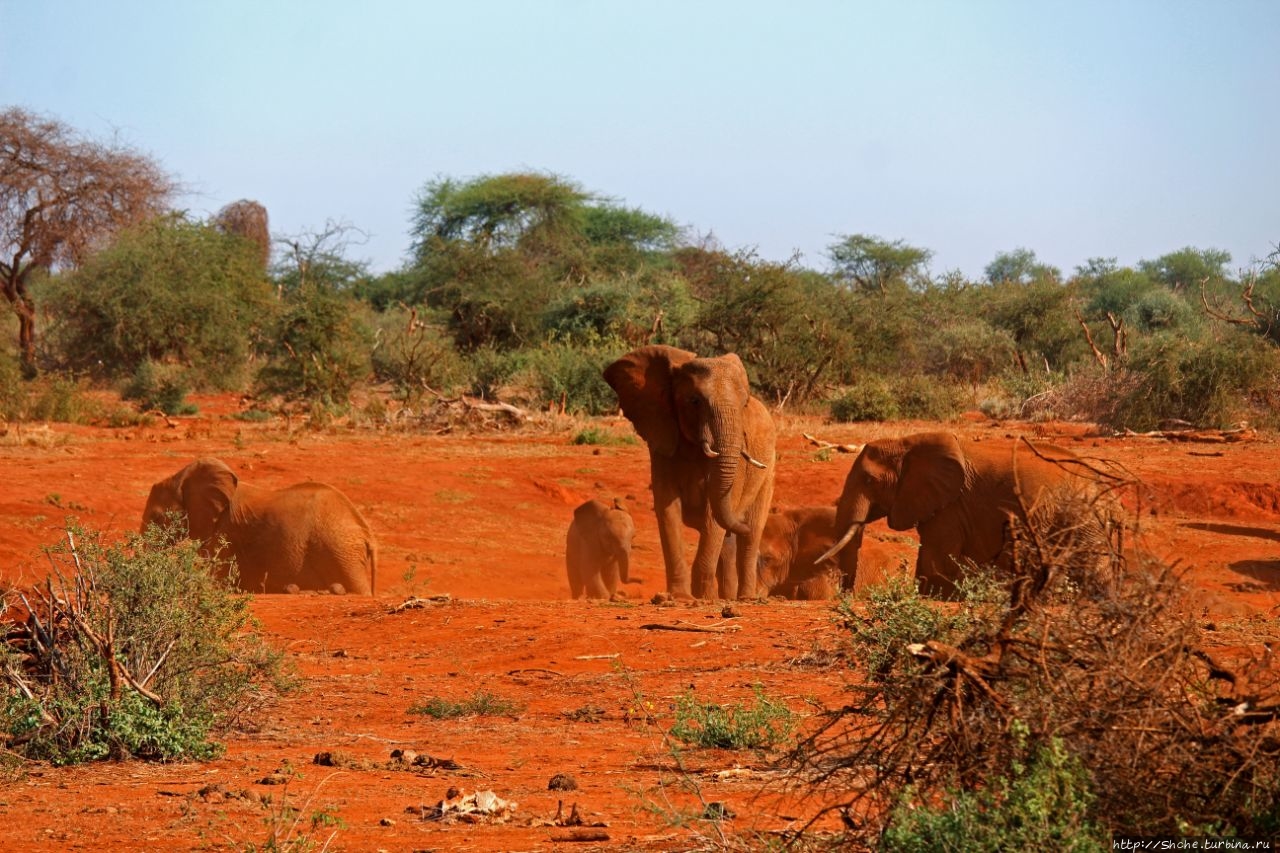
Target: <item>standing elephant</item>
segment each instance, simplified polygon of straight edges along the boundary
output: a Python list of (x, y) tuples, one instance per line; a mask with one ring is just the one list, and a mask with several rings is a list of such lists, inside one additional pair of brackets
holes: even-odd
[(635, 530), (631, 516), (616, 499), (612, 505), (593, 499), (585, 502), (576, 508), (567, 534), (566, 549), (566, 563), (571, 594), (574, 599), (584, 597), (610, 599), (617, 593), (619, 584), (629, 582), (630, 556)]
[(776, 595), (799, 600), (822, 600), (834, 597), (841, 590), (840, 571), (834, 559), (819, 560), (832, 546), (836, 538), (836, 508), (831, 506), (818, 507), (794, 507), (771, 512), (760, 542), (758, 583), (764, 595)]
[(964, 442), (948, 432), (930, 432), (868, 442), (854, 461), (838, 502), (836, 528), (842, 537), (823, 558), (839, 553), (844, 586), (852, 590), (867, 585), (858, 575), (858, 554), (866, 523), (887, 517), (889, 528), (901, 531), (917, 526), (920, 542), (915, 577), (923, 594), (953, 598), (962, 572), (958, 559), (984, 564), (1007, 562), (1006, 525), (1010, 518), (1025, 519), (1025, 509), (1034, 506), (1046, 493), (1069, 484), (1084, 472), (1077, 457), (1063, 448), (1005, 440)]
[[(774, 484), (775, 429), (765, 405), (751, 395), (746, 371), (736, 354), (701, 359), (693, 353), (667, 346), (647, 346), (629, 353), (605, 368), (604, 377), (617, 394), (623, 411), (649, 447), (653, 493), (669, 593), (678, 598), (712, 598), (718, 593), (725, 598), (755, 598), (758, 593), (756, 579), (759, 542), (766, 522)], [(691, 574), (683, 549), (682, 524), (700, 533)], [(726, 548), (726, 537), (737, 539)]]
[(153, 523), (165, 524), (167, 514), (180, 511), (187, 515), (189, 537), (200, 541), (208, 554), (225, 538), (226, 546), (217, 556), (236, 559), (239, 586), (246, 591), (275, 593), (307, 589), (360, 594), (374, 593), (376, 570), (376, 543), (368, 524), (348, 498), (333, 487), (319, 483), (302, 483), (279, 490), (268, 490), (242, 484), (227, 465), (215, 458), (202, 458), (152, 486), (144, 511), (142, 529)]

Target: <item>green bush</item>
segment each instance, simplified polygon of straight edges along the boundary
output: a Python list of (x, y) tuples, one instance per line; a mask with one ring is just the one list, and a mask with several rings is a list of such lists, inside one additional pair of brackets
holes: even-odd
[(141, 363), (122, 393), (124, 399), (135, 400), (143, 411), (158, 410), (168, 415), (195, 414), (197, 407), (185, 401), (189, 388), (185, 370), (175, 365), (163, 365), (148, 359)]
[(282, 656), (245, 630), (251, 623), (247, 596), (232, 592), (226, 579), (220, 579), (212, 561), (199, 555), (197, 545), (155, 525), (116, 544), (105, 544), (102, 534), (71, 525), (66, 541), (47, 550), (55, 569), (52, 589), (29, 592), (38, 621), (10, 634), (10, 643), (1, 647), (8, 678), (0, 711), (0, 729), (25, 757), (61, 764), (128, 756), (159, 760), (202, 759), (216, 755), (221, 748), (211, 735), (232, 725), (268, 686), (283, 687)]
[(1091, 853), (1111, 848), (1106, 836), (1086, 818), (1093, 798), (1087, 772), (1078, 760), (1068, 754), (1061, 741), (1055, 740), (1035, 751), (1025, 764), (1015, 762), (1008, 775), (993, 779), (988, 787), (976, 791), (952, 790), (946, 797), (946, 803), (935, 805), (918, 803), (913, 789), (907, 788), (892, 813), (887, 827), (880, 840), (879, 849), (888, 853), (917, 853), (921, 851), (1069, 851), (1073, 853)]
[(761, 686), (754, 686), (754, 702), (750, 706), (739, 704), (724, 706), (699, 700), (691, 690), (676, 698), (675, 719), (669, 733), (673, 738), (699, 747), (741, 750), (776, 748), (790, 739), (799, 724), (795, 716), (782, 702), (767, 697)]
[(129, 377), (148, 359), (184, 365), (215, 389), (237, 388), (242, 382), (254, 341), (274, 307), (256, 248), (251, 242), (219, 232), (215, 227), (175, 214), (155, 218), (129, 231), (74, 271), (52, 277), (43, 291), (43, 303), (52, 316), (48, 335), (57, 361), (75, 370), (111, 379)]
[(565, 411), (577, 414), (602, 415), (618, 410), (618, 400), (616, 394), (603, 378), (603, 369), (611, 362), (626, 352), (626, 345), (615, 342), (606, 342), (588, 346), (579, 347), (563, 343), (548, 343), (536, 349), (523, 351), (522, 356), (522, 370), (512, 381), (532, 390), (541, 405), (564, 403)]
[(257, 372), (256, 383), (258, 392), (329, 404), (346, 403), (354, 386), (368, 377), (371, 371), (370, 359), (371, 335), (355, 299), (319, 286), (307, 285), (292, 292), (268, 333), (264, 349), (268, 362)]
[(1229, 329), (1222, 336), (1197, 340), (1169, 333), (1152, 336), (1133, 345), (1122, 370), (1113, 374), (1108, 402), (1110, 409), (1101, 419), (1113, 426), (1141, 430), (1155, 429), (1165, 419), (1181, 419), (1202, 427), (1227, 427), (1245, 419), (1256, 424), (1274, 423), (1277, 398), (1277, 379), (1280, 375), (1280, 350), (1263, 337)]
[(964, 407), (965, 390), (958, 386), (923, 374), (909, 374), (894, 378), (889, 387), (896, 400), (899, 417), (904, 419), (939, 420), (948, 420)]
[(884, 421), (897, 419), (902, 415), (897, 398), (886, 382), (877, 377), (870, 377), (849, 388), (830, 402), (831, 417), (836, 421), (845, 422)]
[(433, 697), (409, 707), (409, 713), (420, 714), (437, 719), (452, 719), (470, 716), (505, 716), (519, 713), (524, 708), (519, 702), (481, 690), (464, 700), (451, 700), (440, 697)]
[(98, 406), (85, 393), (85, 382), (70, 375), (56, 373), (43, 375), (30, 384), (26, 405), (26, 417), (31, 420), (71, 423), (85, 423), (92, 419), (98, 410)]

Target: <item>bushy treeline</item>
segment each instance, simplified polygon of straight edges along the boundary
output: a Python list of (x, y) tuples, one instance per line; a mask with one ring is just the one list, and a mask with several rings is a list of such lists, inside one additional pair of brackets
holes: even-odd
[[(858, 233), (831, 245), (825, 270), (765, 260), (749, 250), (729, 250), (686, 234), (673, 221), (591, 193), (560, 176), (532, 173), (430, 180), (416, 198), (411, 259), (398, 271), (377, 275), (347, 256), (343, 229), (277, 240), (276, 263), (264, 268), (261, 242), (238, 235), (223, 222), (172, 213), (127, 231), (75, 269), (47, 277), (34, 287), (45, 321), (41, 357), (44, 368), (115, 385), (146, 405), (173, 410), (187, 390), (231, 389), (343, 407), (355, 388), (384, 382), (412, 406), (430, 389), (445, 394), (464, 392), (530, 406), (552, 403), (593, 415), (613, 410), (617, 402), (601, 378), (601, 367), (632, 347), (668, 343), (702, 353), (737, 352), (748, 366), (757, 395), (776, 405), (827, 411), (839, 419), (945, 418), (974, 407), (998, 417), (1077, 417), (1140, 430), (1174, 417), (1202, 426), (1274, 423), (1280, 396), (1280, 268), (1276, 257), (1234, 275), (1225, 252), (1188, 248), (1129, 267), (1097, 258), (1066, 276), (1024, 248), (998, 255), (979, 281), (929, 271), (929, 250)], [(7, 417), (21, 417), (23, 386), (12, 363), (0, 363), (0, 394)]]

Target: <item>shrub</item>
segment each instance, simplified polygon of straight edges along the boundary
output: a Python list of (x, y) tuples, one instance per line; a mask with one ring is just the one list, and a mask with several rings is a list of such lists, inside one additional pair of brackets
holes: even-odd
[(1092, 853), (1111, 848), (1103, 834), (1087, 820), (1087, 812), (1094, 798), (1090, 790), (1088, 775), (1080, 761), (1067, 753), (1061, 741), (1056, 739), (1034, 752), (1026, 763), (1016, 763), (1008, 774), (992, 780), (989, 786), (976, 791), (956, 790), (948, 792), (942, 805), (920, 804), (909, 787), (891, 814), (879, 848), (887, 853), (927, 851), (1003, 850), (1016, 851), (1046, 850)]
[(214, 227), (175, 215), (157, 217), (131, 230), (73, 272), (51, 277), (44, 301), (53, 316), (49, 334), (67, 367), (116, 379), (131, 376), (145, 360), (170, 361), (190, 368), (213, 387), (227, 389), (239, 386), (257, 333), (274, 307), (256, 248), (251, 242), (220, 232)]
[(615, 342), (606, 342), (584, 347), (577, 347), (563, 343), (548, 343), (536, 349), (523, 352), (521, 374), (512, 377), (513, 381), (532, 390), (543, 405), (563, 403), (566, 412), (590, 415), (602, 415), (618, 410), (618, 397), (603, 377), (603, 370), (609, 363), (626, 352), (626, 345)]
[(894, 420), (900, 417), (898, 401), (887, 383), (877, 377), (870, 377), (846, 390), (830, 402), (831, 415), (834, 420), (842, 422), (854, 422)]
[(39, 420), (66, 423), (86, 423), (93, 417), (97, 408), (92, 400), (85, 395), (85, 382), (67, 374), (45, 374), (30, 385), (26, 407), (26, 417), (31, 420)]
[(184, 400), (189, 390), (184, 370), (174, 365), (162, 365), (148, 359), (142, 362), (121, 394), (125, 399), (136, 400), (143, 411), (158, 410), (168, 415), (193, 414), (198, 409)]
[(1263, 338), (1231, 329), (1220, 337), (1191, 340), (1182, 335), (1164, 334), (1148, 338), (1133, 347), (1123, 369), (1113, 376), (1103, 423), (1138, 430), (1154, 429), (1165, 419), (1181, 419), (1203, 427), (1226, 427), (1246, 419), (1254, 421), (1272, 419), (1280, 367), (1280, 350)]
[(794, 714), (781, 702), (767, 697), (759, 684), (754, 689), (754, 703), (749, 706), (738, 704), (726, 706), (702, 702), (690, 690), (676, 699), (675, 720), (670, 732), (671, 736), (683, 742), (702, 747), (742, 750), (747, 749), (765, 749), (778, 747), (792, 736), (798, 724)]
[[(1091, 824), (1116, 835), (1180, 835), (1189, 827), (1220, 835), (1269, 836), (1280, 828), (1280, 744), (1274, 737), (1276, 675), (1264, 658), (1225, 665), (1208, 651), (1177, 572), (1132, 546), (1125, 531), (1109, 527), (1101, 537), (1061, 526), (1063, 512), (1108, 514), (1109, 502), (1079, 504), (1083, 497), (1064, 495), (1010, 530), (1012, 573), (970, 587), (958, 612), (932, 617), (898, 600), (871, 607), (860, 630), (879, 662), (850, 705), (834, 712), (794, 750), (793, 759), (833, 789), (851, 793), (842, 805), (873, 828), (884, 826), (883, 803), (893, 803), (902, 830), (914, 832), (904, 810), (924, 810), (925, 823), (968, 822), (972, 812), (991, 825), (970, 830), (1012, 832), (1021, 821), (1025, 830), (1043, 834)], [(1043, 771), (1052, 801), (1017, 803), (1038, 787), (1029, 779)], [(959, 798), (964, 815), (928, 816), (935, 804)], [(1079, 757), (1078, 767), (1061, 761), (1061, 754)], [(981, 845), (955, 849), (1026, 849)]]
[(293, 291), (267, 337), (265, 348), (267, 362), (258, 372), (256, 382), (259, 391), (288, 398), (336, 404), (345, 403), (356, 383), (364, 380), (370, 373), (370, 335), (354, 299), (319, 286), (308, 285)]
[(468, 377), (465, 362), (454, 348), (451, 339), (443, 325), (431, 319), (428, 309), (422, 309), (421, 313), (400, 308), (392, 308), (376, 317), (377, 340), (372, 353), (372, 367), (378, 379), (392, 383), (398, 397), (414, 404), (429, 387), (447, 394)]
[(518, 713), (524, 708), (519, 702), (481, 690), (464, 700), (450, 700), (440, 697), (432, 697), (409, 708), (409, 713), (426, 715), (436, 719), (451, 719), (470, 716), (504, 716)]
[(4, 648), (6, 680), (0, 728), (9, 738), (8, 746), (26, 756), (62, 764), (126, 756), (162, 760), (210, 758), (221, 750), (211, 735), (232, 725), (267, 685), (282, 686), (281, 655), (244, 630), (251, 624), (247, 596), (235, 594), (216, 574), (212, 561), (199, 555), (197, 545), (171, 531), (154, 527), (119, 544), (107, 545), (100, 534), (71, 525), (66, 541), (47, 550), (55, 568), (51, 587), (31, 589), (32, 617), (12, 631)]

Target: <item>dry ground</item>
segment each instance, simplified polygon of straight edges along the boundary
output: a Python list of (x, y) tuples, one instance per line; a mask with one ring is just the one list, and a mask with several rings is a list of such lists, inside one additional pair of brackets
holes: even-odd
[[(725, 620), (717, 603), (657, 607), (648, 601), (664, 584), (649, 493), (647, 451), (639, 442), (580, 447), (570, 442), (581, 423), (515, 433), (438, 435), (341, 427), (315, 431), (279, 420), (255, 425), (234, 419), (231, 398), (196, 398), (202, 414), (167, 425), (122, 429), (10, 424), (0, 440), (0, 579), (24, 584), (44, 575), (41, 546), (54, 541), (67, 514), (109, 532), (135, 529), (150, 485), (200, 455), (220, 456), (248, 482), (276, 487), (307, 479), (327, 481), (345, 491), (369, 518), (381, 542), (377, 597), (259, 596), (252, 605), (265, 635), (286, 649), (302, 678), (300, 689), (262, 708), (245, 731), (230, 734), (224, 758), (203, 764), (154, 765), (135, 762), (62, 769), (39, 766), (0, 781), (0, 850), (240, 850), (266, 842), (272, 806), (285, 799), (303, 813), (293, 838), (325, 840), (335, 828), (313, 828), (305, 818), (322, 809), (341, 818), (329, 850), (565, 850), (548, 824), (560, 803), (603, 827), (609, 841), (569, 844), (567, 849), (686, 850), (716, 839), (719, 831), (742, 838), (792, 827), (815, 813), (820, 799), (790, 794), (764, 760), (746, 753), (686, 749), (677, 757), (664, 739), (674, 699), (689, 689), (708, 701), (747, 702), (756, 683), (800, 714), (842, 703), (848, 672), (812, 664), (812, 652), (838, 644), (828, 604), (772, 602), (738, 605), (739, 616)], [(1206, 623), (1234, 640), (1273, 634), (1280, 609), (1280, 442), (1273, 434), (1230, 444), (1184, 443), (1141, 437), (1096, 437), (1083, 425), (990, 424), (975, 417), (944, 426), (974, 436), (1032, 435), (1049, 438), (1084, 455), (1121, 462), (1151, 487), (1142, 504), (1142, 534), (1149, 549), (1186, 567)], [(634, 510), (637, 538), (629, 603), (569, 602), (562, 542), (575, 505), (592, 496), (624, 498)], [(928, 424), (834, 425), (783, 417), (776, 502), (796, 505), (834, 502), (853, 457), (815, 451), (802, 432), (844, 444), (936, 426)], [(408, 810), (439, 801), (450, 788), (491, 791), (519, 805), (505, 824), (425, 822)], [(521, 710), (502, 716), (438, 720), (408, 711), (428, 698), (467, 699), (479, 690), (520, 703)], [(871, 527), (868, 556), (894, 567), (911, 556), (913, 540), (880, 524)], [(400, 769), (387, 763), (395, 748), (454, 761), (460, 769)], [(709, 801), (724, 802), (736, 816), (721, 829), (695, 818)], [(452, 601), (393, 613), (407, 597), (446, 594)], [(679, 624), (730, 629), (699, 634), (645, 627)], [(594, 423), (621, 438), (634, 434), (624, 419)], [(577, 791), (547, 790), (557, 772), (574, 776)], [(321, 751), (339, 755), (336, 768), (312, 763)]]

